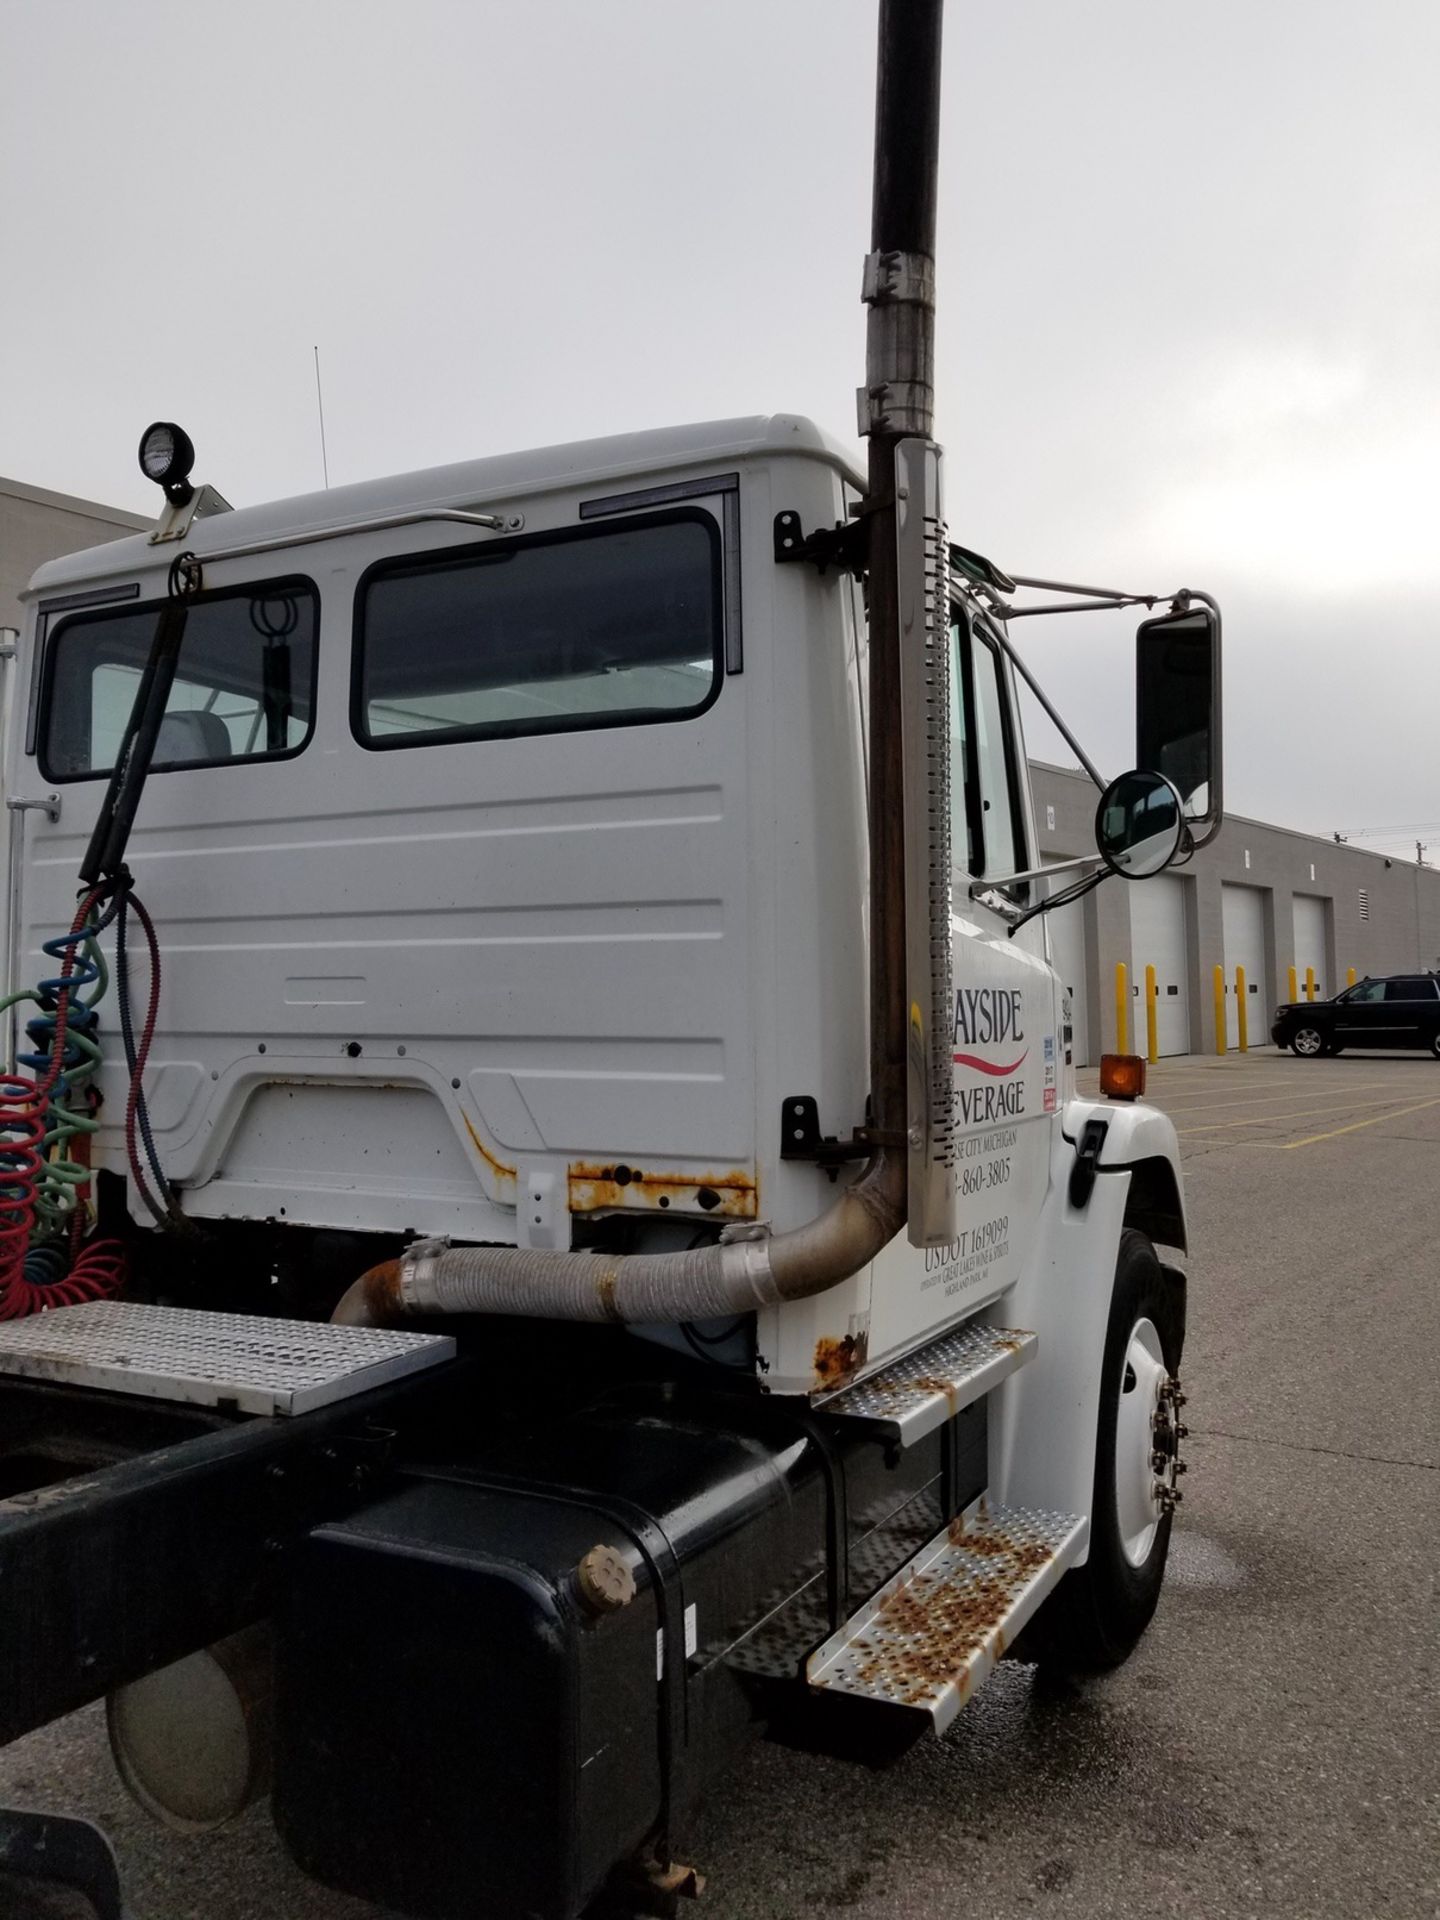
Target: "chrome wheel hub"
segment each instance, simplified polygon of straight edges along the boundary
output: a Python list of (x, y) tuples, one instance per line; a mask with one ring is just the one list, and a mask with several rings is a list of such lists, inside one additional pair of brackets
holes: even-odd
[(1157, 1328), (1148, 1317), (1136, 1321), (1126, 1348), (1117, 1416), (1115, 1460), (1117, 1518), (1122, 1549), (1131, 1566), (1142, 1567), (1153, 1548), (1161, 1520), (1179, 1503), (1178, 1477), (1186, 1470), (1178, 1452), (1187, 1431), (1178, 1418), (1185, 1399), (1178, 1380), (1168, 1373)]

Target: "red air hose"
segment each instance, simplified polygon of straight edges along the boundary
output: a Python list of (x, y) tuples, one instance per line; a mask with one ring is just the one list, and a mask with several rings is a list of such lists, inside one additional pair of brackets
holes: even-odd
[(128, 1276), (128, 1254), (122, 1242), (113, 1238), (90, 1240), (69, 1268), (57, 1267), (57, 1277), (36, 1279), (27, 1276), (22, 1266), (19, 1276), (7, 1283), (0, 1283), (0, 1321), (22, 1318), (45, 1311), (111, 1297), (120, 1291)]

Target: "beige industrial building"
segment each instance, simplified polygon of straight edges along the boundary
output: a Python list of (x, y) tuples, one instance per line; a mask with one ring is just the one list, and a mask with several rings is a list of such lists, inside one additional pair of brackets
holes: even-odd
[[(1214, 970), (1222, 967), (1227, 1046), (1240, 1042), (1235, 970), (1243, 968), (1249, 1045), (1267, 1045), (1274, 1007), (1289, 997), (1291, 967), (1303, 995), (1308, 971), (1319, 997), (1342, 989), (1349, 978), (1440, 969), (1440, 872), (1427, 865), (1228, 814), (1218, 838), (1189, 864), (1142, 883), (1110, 878), (1094, 892), (1051, 916), (1053, 954), (1073, 997), (1076, 1057), (1082, 1064), (1117, 1046), (1116, 966), (1126, 965), (1130, 1048), (1145, 1050), (1144, 969), (1155, 967), (1158, 1053), (1168, 1055), (1217, 1049)], [(1041, 862), (1056, 861), (1093, 851), (1097, 791), (1085, 773), (1032, 762)]]
[(17, 628), (20, 623), (20, 595), (37, 567), (48, 560), (152, 527), (154, 519), (0, 477), (0, 627)]
[[(46, 561), (153, 526), (152, 518), (0, 477), (0, 669), (5, 691), (3, 714), (8, 723), (13, 652), (21, 621), (20, 596), (36, 569)], [(11, 816), (9, 809), (0, 806), (0, 871), (7, 870)]]
[[(1292, 966), (1303, 988), (1308, 969), (1320, 995), (1337, 991), (1353, 967), (1358, 976), (1440, 967), (1440, 872), (1396, 858), (1232, 816), (1216, 840), (1185, 867), (1140, 884), (1112, 878), (1082, 900), (1051, 915), (1052, 952), (1073, 997), (1076, 1058), (1082, 1065), (1117, 1045), (1116, 964), (1126, 965), (1130, 1043), (1144, 1050), (1146, 1029), (1143, 993), (1146, 966), (1156, 968), (1156, 1035), (1161, 1055), (1215, 1049), (1214, 968), (1223, 967), (1228, 1044), (1239, 1042), (1236, 967), (1244, 969), (1249, 1042), (1268, 1045), (1270, 1014), (1288, 994)], [(145, 516), (0, 478), (0, 628), (19, 628), (19, 595), (41, 562), (152, 526)], [(1041, 862), (1092, 853), (1096, 790), (1084, 773), (1032, 762)]]

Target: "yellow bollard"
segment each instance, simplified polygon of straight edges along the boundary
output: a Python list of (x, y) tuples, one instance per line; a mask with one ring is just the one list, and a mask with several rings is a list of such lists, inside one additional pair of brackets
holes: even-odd
[(1145, 967), (1145, 982), (1147, 1059), (1150, 1064), (1158, 1062), (1158, 1018), (1157, 1013), (1158, 995), (1156, 971), (1152, 964)]
[(1298, 999), (1297, 975), (1296, 968), (1292, 965), (1288, 970), (1288, 997), (1289, 1003), (1294, 1004)]
[(1216, 964), (1213, 970), (1214, 999), (1216, 1031), (1216, 1053), (1223, 1056), (1227, 1051), (1225, 1007), (1225, 982), (1223, 965)]
[(1353, 987), (1356, 983), (1356, 969), (1352, 966), (1347, 969), (1347, 986)]
[(1128, 1051), (1129, 1001), (1128, 972), (1125, 962), (1117, 963), (1115, 980), (1117, 1052), (1124, 1055)]
[(1307, 1002), (1313, 1002), (1316, 996), (1316, 982), (1313, 967), (1306, 966), (1305, 993)]
[(1246, 995), (1246, 980), (1243, 966), (1236, 965), (1235, 990), (1237, 997), (1237, 1022), (1238, 1050), (1243, 1053), (1248, 1052), (1248, 1009)]

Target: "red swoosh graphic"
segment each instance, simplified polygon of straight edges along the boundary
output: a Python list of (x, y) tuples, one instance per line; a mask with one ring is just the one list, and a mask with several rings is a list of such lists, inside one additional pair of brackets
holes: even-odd
[(955, 1063), (962, 1064), (994, 1077), (1006, 1077), (1016, 1072), (1028, 1056), (1028, 1049), (1018, 1060), (1008, 1066), (992, 1063), (968, 1054), (957, 1052), (952, 1056)]

